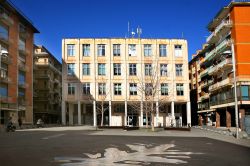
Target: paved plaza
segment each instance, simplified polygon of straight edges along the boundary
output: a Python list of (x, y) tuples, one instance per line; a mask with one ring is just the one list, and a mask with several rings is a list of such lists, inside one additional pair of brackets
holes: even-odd
[(1, 166), (30, 165), (42, 166), (49, 165), (81, 166), (89, 165), (93, 166), (104, 165), (120, 165), (124, 166), (137, 165), (184, 165), (239, 165), (243, 166), (248, 164), (250, 160), (249, 156), (250, 152), (250, 140), (246, 139), (241, 139), (237, 140), (233, 137), (203, 130), (193, 127), (191, 132), (185, 131), (166, 131), (162, 130), (157, 132), (152, 132), (146, 129), (142, 130), (126, 131), (119, 129), (114, 129), (96, 130), (93, 127), (79, 126), (77, 127), (58, 127), (20, 130), (12, 133), (0, 133), (0, 156)]

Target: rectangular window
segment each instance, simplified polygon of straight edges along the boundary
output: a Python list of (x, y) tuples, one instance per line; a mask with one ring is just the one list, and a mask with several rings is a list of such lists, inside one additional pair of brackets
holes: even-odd
[(152, 83), (146, 83), (145, 86), (145, 95), (148, 96), (152, 95), (153, 93), (153, 87)]
[[(1, 64), (0, 73), (0, 77), (4, 79), (5, 78), (7, 78), (8, 74), (8, 65), (3, 63)], [(2, 57), (3, 59), (3, 54)]]
[(98, 91), (99, 95), (106, 95), (106, 83), (98, 83)]
[(152, 74), (152, 64), (145, 64), (145, 75), (147, 76), (151, 76)]
[(6, 40), (10, 39), (9, 38), (9, 32), (8, 27), (1, 24), (0, 25), (0, 38)]
[(152, 56), (152, 45), (150, 44), (144, 44), (144, 56)]
[(163, 44), (161, 44), (160, 43), (159, 48), (160, 57), (166, 57), (167, 55), (167, 45)]
[(121, 83), (115, 83), (114, 86), (114, 95), (121, 95), (122, 94), (121, 87)]
[(67, 44), (67, 55), (70, 56), (75, 56), (75, 45), (73, 44)]
[(89, 95), (90, 93), (90, 83), (83, 83), (83, 94), (85, 95)]
[(161, 64), (160, 67), (160, 75), (163, 76), (167, 76), (167, 64)]
[(131, 83), (129, 84), (130, 86), (129, 87), (130, 95), (137, 95), (137, 84), (135, 83)]
[(120, 56), (120, 44), (113, 44), (113, 56)]
[(175, 50), (175, 56), (178, 57), (182, 56), (182, 45), (176, 45), (174, 46), (175, 48), (174, 52)]
[(88, 63), (83, 63), (83, 67), (82, 65), (83, 69), (83, 73), (82, 71), (83, 75), (90, 75), (90, 64)]
[(21, 71), (19, 71), (18, 76), (18, 84), (21, 85), (25, 85), (25, 72)]
[(75, 93), (75, 87), (73, 83), (68, 83), (68, 95), (74, 95)]
[(128, 46), (128, 50), (129, 56), (136, 56), (136, 45), (134, 44), (129, 44)]
[(114, 75), (121, 75), (121, 64), (119, 63), (114, 63), (113, 66)]
[(129, 75), (133, 76), (131, 75), (137, 75), (137, 73), (136, 64), (129, 64)]
[(83, 56), (90, 56), (90, 44), (84, 44), (82, 45), (83, 51)]
[(183, 84), (181, 84), (177, 83), (176, 86), (177, 97), (178, 96), (183, 96), (184, 94), (184, 89)]
[(19, 50), (25, 51), (26, 47), (26, 40), (20, 37), (19, 38), (18, 46)]
[(71, 63), (67, 64), (68, 75), (75, 75), (75, 64), (74, 63)]
[(8, 97), (8, 88), (7, 84), (1, 84), (0, 91), (1, 98), (2, 97)]
[(105, 64), (101, 63), (99, 63), (98, 66), (98, 75), (105, 75)]
[(166, 83), (162, 83), (161, 86), (161, 95), (165, 95), (164, 96), (168, 95), (168, 84)]
[(242, 100), (249, 100), (249, 86), (241, 86), (241, 92)]
[(105, 56), (105, 44), (98, 44), (97, 47), (98, 56)]
[(175, 65), (176, 69), (176, 76), (182, 76), (182, 70), (183, 72), (182, 67), (184, 65), (180, 64), (177, 64)]

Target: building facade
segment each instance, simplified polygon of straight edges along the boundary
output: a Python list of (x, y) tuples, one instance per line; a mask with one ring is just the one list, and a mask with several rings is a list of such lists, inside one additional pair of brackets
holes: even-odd
[(147, 100), (151, 99), (154, 103), (156, 111), (154, 122), (154, 126), (163, 126), (191, 124), (190, 111), (189, 87), (188, 66), (187, 41), (182, 39), (152, 39), (114, 38), (110, 39), (106, 38), (94, 38), (83, 39), (62, 39), (62, 46), (62, 123), (71, 125), (75, 124), (94, 125), (100, 125), (101, 119), (100, 106), (104, 111), (103, 124), (111, 126), (145, 126), (148, 118), (149, 125), (151, 120), (149, 115), (145, 112)]
[(42, 119), (46, 124), (57, 123), (61, 122), (61, 82), (62, 78), (61, 74), (62, 66), (60, 62), (43, 46), (34, 46), (34, 73), (33, 71), (34, 79), (34, 86), (33, 99), (34, 121), (35, 123), (38, 119)]
[[(239, 2), (234, 1), (227, 6), (221, 9), (218, 13), (208, 25), (208, 29), (211, 33), (206, 42), (201, 50), (197, 51), (197, 53), (189, 64), (189, 66), (191, 77), (190, 84), (191, 82), (191, 88), (195, 88), (197, 90), (198, 104), (199, 124), (213, 125), (217, 127), (223, 126), (228, 127), (236, 126), (236, 120), (235, 105), (237, 104), (239, 108), (238, 110), (239, 114), (239, 124), (242, 129), (244, 129), (244, 124), (247, 120), (248, 115), (250, 115), (250, 99), (249, 95), (250, 91), (249, 89), (250, 81), (250, 57), (248, 56), (250, 52), (250, 14), (249, 16), (250, 8), (250, 2), (238, 1)], [(234, 80), (236, 81), (237, 103), (235, 103)], [(236, 75), (234, 78), (234, 65)]]
[(38, 33), (38, 31), (27, 18), (18, 11), (12, 4), (7, 1), (1, 1), (0, 6), (0, 61), (1, 76), (0, 83), (1, 88), (0, 93), (0, 125), (2, 126), (7, 123), (9, 118), (12, 118), (13, 123), (17, 123), (18, 118), (20, 118), (24, 124), (33, 124), (33, 102), (32, 98), (33, 84), (32, 70), (33, 66), (33, 47), (34, 33)]

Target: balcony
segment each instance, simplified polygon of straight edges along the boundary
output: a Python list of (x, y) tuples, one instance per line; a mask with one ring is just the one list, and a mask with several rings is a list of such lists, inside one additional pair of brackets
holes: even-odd
[(208, 61), (206, 60), (210, 59), (210, 57), (211, 57), (216, 53), (216, 49), (211, 50), (206, 56), (205, 55), (204, 61)]
[(231, 47), (231, 40), (230, 39), (226, 39), (224, 40), (217, 46), (216, 47), (216, 51), (217, 53), (221, 53), (226, 49)]
[(0, 20), (6, 24), (8, 25), (12, 25), (14, 22), (13, 21), (6, 12), (1, 12), (0, 15)]
[(5, 76), (1, 76), (0, 78), (0, 82), (3, 83), (7, 84), (11, 82), (9, 77)]
[(207, 68), (200, 73), (200, 77), (203, 77), (207, 75), (208, 73), (209, 68)]
[(4, 44), (9, 45), (10, 44), (10, 40), (9, 40), (8, 36), (4, 36), (4, 35), (0, 33), (0, 42)]
[(25, 89), (26, 88), (26, 84), (22, 82), (18, 82), (18, 87), (21, 88)]
[(202, 101), (209, 98), (209, 93), (202, 93), (204, 94), (200, 97), (201, 101)]
[(28, 70), (28, 68), (25, 64), (25, 63), (19, 61), (18, 64), (18, 66), (19, 70), (24, 71), (24, 72)]
[(12, 60), (9, 56), (2, 55), (1, 58), (1, 62), (7, 64), (11, 64)]
[(223, 34), (227, 32), (228, 32), (228, 29), (229, 31), (232, 26), (232, 21), (230, 20), (223, 20), (220, 25), (216, 27), (215, 31), (214, 31), (217, 36), (219, 34), (217, 33), (222, 33)]
[(34, 75), (36, 79), (37, 78), (50, 79), (51, 78), (50, 74), (36, 74)]
[(18, 49), (19, 53), (25, 56), (27, 56), (30, 52), (26, 50), (26, 49), (19, 46)]
[(230, 58), (228, 58), (224, 60), (217, 65), (210, 68), (208, 72), (209, 75), (212, 75), (216, 73), (220, 70), (225, 69), (225, 67), (232, 66), (232, 59)]
[(20, 28), (19, 31), (19, 36), (24, 39), (26, 39), (30, 36), (27, 30), (22, 28)]
[(209, 91), (214, 91), (227, 86), (232, 86), (233, 82), (233, 79), (231, 78), (226, 78), (228, 79), (224, 79), (223, 81), (218, 82), (214, 84), (209, 87)]

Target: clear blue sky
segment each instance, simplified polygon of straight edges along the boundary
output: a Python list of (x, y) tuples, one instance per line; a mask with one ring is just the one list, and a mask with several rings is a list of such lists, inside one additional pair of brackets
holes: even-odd
[(61, 42), (62, 38), (73, 37), (79, 38), (84, 37), (126, 37), (128, 20), (130, 23), (130, 27), (135, 29), (139, 25), (142, 29), (143, 32), (141, 36), (143, 38), (181, 38), (183, 33), (184, 38), (188, 40), (189, 50), (189, 60), (191, 59), (191, 55), (195, 53), (197, 49), (200, 49), (205, 42), (205, 40), (209, 33), (206, 28), (207, 25), (222, 7), (227, 5), (231, 0), (10, 0), (17, 7), (32, 21), (34, 25), (41, 33), (35, 35), (35, 44), (43, 45), (59, 60), (61, 60)]

